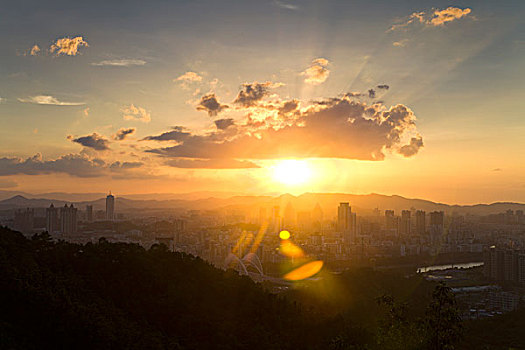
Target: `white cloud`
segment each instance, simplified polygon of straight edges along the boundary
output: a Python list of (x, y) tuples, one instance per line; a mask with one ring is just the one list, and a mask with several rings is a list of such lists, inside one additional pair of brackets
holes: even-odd
[(18, 98), (18, 102), (29, 103), (44, 105), (48, 105), (67, 106), (78, 106), (83, 105), (86, 103), (84, 102), (70, 102), (60, 101), (56, 98), (52, 96), (46, 95), (39, 95), (35, 96), (31, 96), (27, 98)]
[(99, 62), (95, 62), (91, 63), (91, 65), (96, 66), (106, 66), (123, 67), (138, 66), (142, 66), (148, 63), (144, 60), (138, 59), (114, 59), (112, 60), (104, 60)]
[(304, 82), (308, 84), (314, 85), (318, 85), (326, 81), (329, 77), (330, 71), (327, 67), (330, 62), (326, 59), (322, 58), (318, 58), (313, 60), (311, 65), (304, 71), (300, 74), (305, 76)]

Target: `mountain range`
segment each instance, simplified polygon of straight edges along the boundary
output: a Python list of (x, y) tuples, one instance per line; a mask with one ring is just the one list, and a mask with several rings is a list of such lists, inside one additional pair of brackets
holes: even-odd
[[(266, 195), (259, 196), (237, 195), (231, 195), (227, 193), (203, 192), (186, 194), (175, 194), (127, 195), (123, 197), (116, 196), (116, 207), (118, 212), (130, 212), (140, 210), (171, 210), (175, 211), (198, 210), (223, 210), (228, 211), (237, 210), (253, 212), (261, 207), (268, 208), (278, 206), (282, 209), (289, 205), (296, 211), (312, 210), (318, 203), (327, 217), (335, 215), (340, 202), (349, 202), (353, 210), (362, 215), (370, 214), (375, 207), (383, 211), (388, 209), (395, 210), (397, 214), (402, 210), (413, 208), (428, 211), (443, 211), (448, 214), (455, 213), (459, 214), (484, 215), (500, 213), (510, 210), (525, 210), (525, 203), (499, 202), (488, 204), (462, 205), (452, 205), (433, 202), (428, 200), (407, 198), (396, 195), (366, 194), (362, 195), (339, 193), (305, 193), (298, 196), (286, 194), (276, 196)], [(83, 210), (86, 205), (93, 205), (95, 210), (105, 210), (105, 194), (98, 193), (90, 194), (78, 194), (50, 193), (39, 195), (24, 195), (18, 194), (0, 201), (0, 210), (6, 210), (20, 208), (42, 208), (47, 207), (51, 204), (58, 206), (71, 203)]]

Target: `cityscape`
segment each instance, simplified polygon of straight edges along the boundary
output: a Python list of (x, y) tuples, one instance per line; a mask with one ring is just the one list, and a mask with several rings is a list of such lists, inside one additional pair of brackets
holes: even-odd
[[(460, 300), (464, 300), (463, 311), (466, 318), (488, 317), (517, 309), (524, 297), (525, 279), (525, 218), (523, 209), (508, 209), (498, 214), (495, 208), (491, 214), (457, 213), (454, 209), (427, 211), (413, 207), (403, 210), (358, 208), (359, 216), (348, 202), (341, 202), (335, 207), (322, 207), (318, 201), (310, 210), (297, 210), (292, 203), (304, 208), (300, 197), (285, 195), (275, 198), (261, 198), (258, 205), (237, 205), (233, 209), (225, 198), (220, 208), (171, 212), (165, 209), (154, 216), (148, 213), (151, 208), (133, 211), (118, 208), (119, 199), (110, 192), (103, 201), (98, 200), (81, 208), (71, 203), (56, 208), (52, 202), (47, 208), (25, 208), (4, 210), (1, 224), (23, 233), (29, 237), (40, 232), (48, 232), (53, 239), (83, 244), (96, 243), (100, 240), (138, 244), (146, 249), (158, 244), (164, 244), (170, 251), (187, 253), (201, 258), (222, 269), (233, 268), (257, 281), (269, 281), (275, 284), (274, 292), (279, 293), (292, 286), (281, 278), (278, 266), (287, 259), (280, 246), (279, 233), (284, 230), (290, 232), (292, 241), (309, 255), (321, 259), (332, 272), (341, 272), (352, 266), (372, 267), (379, 269), (405, 268), (408, 273), (422, 273), (430, 280), (444, 280), (457, 286), (453, 289)], [(477, 271), (476, 276), (465, 276), (462, 266), (470, 267)], [(525, 204), (507, 206), (525, 208)]]
[(345, 0), (93, 0), (86, 2), (61, 0), (3, 2), (0, 14), (0, 317), (0, 349), (132, 349), (419, 350), (498, 350), (525, 349), (525, 216), (525, 1)]

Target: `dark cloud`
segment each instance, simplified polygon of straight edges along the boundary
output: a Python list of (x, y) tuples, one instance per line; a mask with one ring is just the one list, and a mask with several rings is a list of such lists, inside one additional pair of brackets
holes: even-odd
[[(317, 103), (289, 118), (254, 120), (248, 117), (244, 124), (237, 122), (233, 134), (219, 130), (203, 135), (190, 134), (176, 146), (148, 150), (148, 152), (175, 158), (206, 159), (267, 159), (289, 157), (305, 158), (310, 157), (339, 158), (369, 160), (383, 160), (385, 150), (399, 150), (402, 136), (415, 132), (415, 116), (409, 108), (401, 104), (389, 108), (377, 103), (373, 105), (344, 96), (345, 97), (328, 99), (322, 103)], [(414, 155), (422, 145), (422, 138), (418, 137), (408, 145), (401, 147), (404, 156)]]
[(283, 103), (281, 107), (279, 107), (279, 115), (284, 116), (290, 113), (296, 112), (297, 111), (299, 106), (299, 102), (296, 100), (290, 100), (292, 101), (287, 101)]
[(259, 168), (259, 166), (252, 162), (248, 161), (244, 161), (232, 159), (217, 158), (215, 159), (187, 159), (183, 158), (181, 159), (175, 159), (167, 161), (166, 164), (167, 165), (178, 168), (199, 169), (238, 169)]
[(377, 85), (377, 88), (380, 89), (388, 90), (389, 89), (389, 85), (383, 84), (379, 85)]
[(122, 128), (117, 131), (118, 132), (114, 135), (114, 139), (118, 141), (122, 141), (123, 140), (129, 135), (133, 134), (136, 130), (135, 128)]
[(229, 107), (228, 105), (224, 105), (219, 103), (214, 93), (210, 93), (201, 97), (201, 99), (196, 109), (199, 110), (206, 111), (210, 117), (217, 116), (220, 112)]
[(93, 134), (76, 138), (71, 137), (73, 136), (68, 136), (68, 140), (69, 139), (73, 142), (79, 143), (80, 144), (85, 147), (91, 148), (98, 151), (108, 150), (109, 148), (109, 143), (107, 139), (105, 139), (100, 135), (96, 133), (93, 133)]
[(226, 129), (231, 126), (235, 124), (234, 119), (230, 118), (225, 118), (227, 119), (223, 119), (215, 120), (214, 122), (217, 128), (218, 129), (222, 130)]
[(105, 162), (99, 158), (91, 159), (84, 155), (74, 154), (65, 155), (53, 160), (43, 160), (40, 154), (26, 159), (16, 158), (0, 158), (0, 176), (20, 174), (32, 175), (56, 173), (64, 173), (79, 177), (92, 177), (104, 175), (105, 171)]
[(130, 169), (139, 168), (144, 164), (141, 162), (124, 162), (116, 161), (109, 166), (110, 170), (115, 170)]
[(368, 93), (369, 98), (375, 98), (376, 94), (375, 90), (374, 89), (370, 89), (369, 88)]
[(176, 141), (180, 142), (186, 140), (190, 135), (191, 137), (191, 133), (184, 131), (184, 127), (176, 126), (175, 128), (174, 126), (172, 131), (166, 132), (156, 136), (149, 136), (144, 138), (143, 140), (165, 141)]
[(275, 84), (271, 82), (267, 82), (263, 83), (254, 82), (252, 83), (246, 83), (242, 85), (242, 89), (233, 103), (238, 104), (244, 107), (250, 107), (254, 106), (267, 95), (269, 94), (269, 89), (271, 88), (280, 86), (282, 84)]
[(418, 153), (419, 149), (424, 146), (422, 136), (417, 136), (419, 137), (413, 137), (408, 145), (404, 145), (399, 149), (399, 153), (406, 157), (410, 157), (413, 156)]

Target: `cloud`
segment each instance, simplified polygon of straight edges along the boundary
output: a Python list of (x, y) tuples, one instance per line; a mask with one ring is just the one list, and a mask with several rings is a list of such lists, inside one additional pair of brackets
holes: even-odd
[(500, 172), (504, 170), (501, 168), (495, 168), (491, 170), (495, 172)]
[(226, 129), (231, 126), (235, 124), (234, 119), (230, 118), (225, 118), (227, 119), (223, 119), (215, 120), (214, 122), (217, 128), (218, 129), (222, 130)]
[(83, 112), (84, 116), (86, 117), (90, 116), (89, 115), (90, 108), (88, 107), (84, 109)]
[(167, 161), (165, 164), (174, 167), (178, 168), (201, 169), (238, 169), (259, 168), (259, 166), (252, 162), (248, 161), (241, 161), (233, 159), (223, 159), (217, 158), (215, 159), (175, 159)]
[(55, 43), (51, 45), (50, 50), (51, 53), (55, 53), (56, 56), (65, 55), (71, 56), (75, 56), (78, 54), (79, 48), (83, 46), (88, 47), (88, 43), (84, 40), (82, 36), (78, 36), (73, 38), (66, 37), (58, 39)]
[[(472, 10), (469, 8), (462, 9), (460, 8), (452, 6), (442, 10), (436, 9), (430, 15), (423, 11), (421, 12), (415, 12), (411, 14), (405, 22), (400, 23), (392, 25), (388, 31), (392, 31), (400, 29), (405, 29), (412, 24), (419, 23), (435, 27), (443, 26), (445, 23), (460, 19), (470, 14)], [(394, 43), (394, 46), (403, 46), (407, 43), (405, 38), (404, 40)]]
[(6, 102), (6, 99), (1, 97), (0, 98), (0, 104), (2, 104)]
[(206, 111), (210, 117), (216, 116), (222, 111), (230, 107), (227, 105), (220, 104), (217, 99), (215, 94), (214, 93), (210, 93), (201, 97), (201, 99), (199, 103), (196, 108), (198, 110)]
[(246, 83), (242, 85), (242, 88), (238, 95), (234, 101), (234, 103), (240, 105), (244, 107), (253, 107), (266, 96), (269, 95), (269, 91), (270, 89), (279, 87), (283, 85), (282, 83), (275, 83), (268, 81), (264, 83), (252, 82), (254, 83)]
[(169, 158), (206, 159), (233, 159), (240, 160), (269, 159), (289, 157), (304, 158), (316, 157), (323, 158), (337, 158), (367, 160), (383, 160), (385, 151), (398, 152), (406, 156), (415, 155), (423, 143), (420, 135), (408, 145), (402, 146), (402, 140), (416, 133), (415, 116), (409, 108), (401, 104), (388, 108), (380, 103), (369, 105), (357, 99), (351, 93), (342, 97), (325, 99), (298, 110), (291, 116), (284, 117), (278, 113), (278, 109), (268, 110), (256, 120), (252, 115), (247, 115), (245, 121), (237, 122), (226, 130), (219, 129), (202, 135), (187, 133), (182, 137), (177, 138), (178, 145), (153, 149), (146, 151)]
[(143, 166), (143, 163), (141, 162), (123, 162), (117, 161), (113, 163), (109, 166), (109, 168), (110, 170), (115, 171), (127, 169), (132, 169), (139, 168)]
[(167, 132), (161, 134), (156, 136), (148, 136), (141, 140), (163, 141), (174, 141), (181, 142), (183, 141), (190, 136), (191, 136), (191, 133), (183, 131), (184, 129), (183, 127), (177, 126), (172, 128), (174, 129), (174, 130)]
[(48, 95), (39, 95), (35, 96), (31, 96), (27, 98), (18, 98), (18, 102), (29, 103), (44, 105), (69, 106), (78, 106), (83, 105), (86, 103), (84, 102), (68, 102), (60, 101), (56, 98), (52, 96)]
[(376, 91), (374, 89), (370, 89), (369, 88), (368, 93), (369, 98), (375, 98), (376, 94)]
[(173, 80), (175, 82), (180, 82), (180, 86), (184, 89), (189, 89), (190, 84), (194, 83), (201, 82), (203, 78), (198, 74), (194, 72), (190, 71), (189, 71)]
[(198, 82), (202, 81), (202, 76), (201, 76), (195, 72), (189, 71), (173, 80), (175, 81), (194, 82)]
[(405, 47), (407, 44), (409, 40), (407, 39), (404, 39), (400, 40), (395, 42), (394, 41), (392, 45), (396, 47)]
[(295, 10), (299, 9), (299, 6), (283, 2), (276, 0), (273, 2), (279, 7), (289, 10)]
[(422, 136), (417, 136), (419, 137), (415, 137), (411, 138), (410, 143), (401, 147), (400, 146), (399, 153), (406, 157), (410, 157), (413, 156), (418, 153), (419, 149), (423, 147), (424, 146)]
[(329, 77), (330, 71), (327, 67), (330, 62), (326, 59), (322, 58), (318, 58), (313, 60), (311, 65), (307, 69), (300, 74), (305, 76), (304, 82), (308, 84), (314, 85), (318, 85), (326, 81)]
[(41, 154), (37, 154), (24, 160), (16, 157), (9, 158), (5, 157), (0, 159), (0, 176), (21, 174), (32, 175), (56, 173), (64, 173), (79, 177), (91, 177), (104, 175), (105, 171), (104, 167), (106, 163), (102, 160), (96, 158), (92, 159), (85, 155), (73, 154), (65, 155), (53, 160), (43, 160)]
[(120, 128), (114, 136), (113, 135), (114, 140), (121, 141), (125, 139), (128, 135), (132, 135), (136, 130), (135, 128)]
[(145, 123), (149, 123), (151, 120), (151, 116), (149, 112), (145, 109), (141, 107), (136, 106), (133, 104), (129, 105), (131, 106), (124, 107), (120, 110), (123, 114), (123, 119), (126, 120), (137, 120)]
[(434, 16), (426, 23), (435, 26), (441, 26), (448, 22), (455, 21), (453, 20), (459, 19), (466, 16), (471, 13), (471, 9), (467, 8), (463, 9), (455, 7), (449, 7), (442, 10), (434, 10)]
[(108, 150), (109, 148), (109, 140), (105, 139), (100, 135), (96, 133), (93, 133), (93, 134), (76, 138), (71, 137), (73, 136), (68, 136), (68, 140), (69, 139), (73, 142), (79, 143), (80, 144), (85, 147), (91, 148), (98, 151)]
[[(14, 181), (7, 179), (0, 179), (0, 188), (4, 188), (2, 189), (9, 188), (14, 188), (18, 186), (18, 184)], [(1, 158), (0, 161), (1, 163)]]
[(106, 66), (123, 67), (138, 66), (142, 66), (148, 63), (144, 60), (138, 59), (114, 59), (112, 60), (104, 60), (99, 62), (95, 62), (91, 63), (91, 65), (96, 66)]
[(29, 53), (29, 55), (34, 56), (38, 55), (38, 54), (41, 50), (39, 46), (35, 44), (30, 50)]
[(379, 89), (387, 90), (391, 87), (389, 85), (385, 84), (382, 84), (375, 86)]

